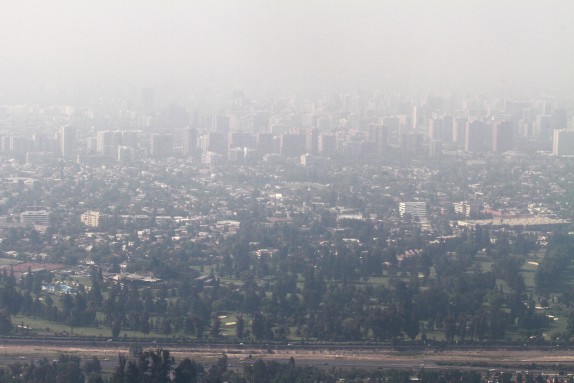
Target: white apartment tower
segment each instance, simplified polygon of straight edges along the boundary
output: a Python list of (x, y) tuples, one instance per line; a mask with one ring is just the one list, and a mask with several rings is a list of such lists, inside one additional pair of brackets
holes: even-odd
[(75, 127), (67, 126), (61, 128), (59, 132), (59, 139), (60, 153), (62, 157), (67, 158), (73, 158), (77, 152), (76, 131)]
[(553, 155), (574, 155), (574, 130), (556, 129), (553, 133)]
[(402, 218), (405, 214), (410, 214), (413, 218), (416, 217), (421, 221), (426, 221), (427, 219), (426, 202), (400, 202), (399, 205), (399, 212)]

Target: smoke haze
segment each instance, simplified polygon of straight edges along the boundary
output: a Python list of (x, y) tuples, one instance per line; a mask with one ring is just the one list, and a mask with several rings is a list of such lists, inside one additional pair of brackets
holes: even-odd
[(148, 0), (100, 1), (55, 0), (50, 1), (4, 0), (0, 6), (0, 84), (3, 101), (19, 95), (56, 93), (66, 89), (108, 87), (169, 87), (173, 89), (244, 88), (260, 90), (279, 89), (302, 91), (347, 89), (351, 87), (368, 87), (410, 91), (442, 90), (487, 92), (526, 95), (532, 93), (566, 94), (574, 85), (574, 22), (574, 2), (567, 0), (534, 1), (514, 0), (492, 1), (456, 1), (448, 0), (414, 1), (364, 0), (352, 1), (270, 1), (254, 0), (232, 1), (152, 1)]

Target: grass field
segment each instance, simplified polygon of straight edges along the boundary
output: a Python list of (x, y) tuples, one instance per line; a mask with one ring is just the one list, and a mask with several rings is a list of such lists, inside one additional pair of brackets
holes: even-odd
[(22, 260), (17, 259), (13, 258), (0, 258), (0, 266), (8, 265), (12, 265), (20, 263), (22, 263)]

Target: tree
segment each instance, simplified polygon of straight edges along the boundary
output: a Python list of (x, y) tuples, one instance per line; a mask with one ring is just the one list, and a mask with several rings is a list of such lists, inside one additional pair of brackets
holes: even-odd
[(203, 366), (200, 364), (188, 358), (185, 358), (178, 364), (174, 371), (174, 383), (196, 383), (198, 380), (198, 376), (203, 373)]
[(169, 382), (171, 370), (174, 363), (174, 358), (170, 356), (169, 350), (159, 349), (154, 350), (146, 350), (139, 355), (138, 360), (139, 374), (149, 376), (149, 383), (160, 383)]
[(57, 366), (56, 383), (84, 383), (85, 378), (82, 369), (80, 368), (80, 364), (81, 360), (80, 357), (62, 354), (58, 360)]
[(253, 367), (253, 381), (256, 382), (266, 383), (269, 382), (269, 375), (268, 373), (266, 364), (260, 359), (255, 362), (255, 363)]
[(118, 359), (118, 364), (114, 371), (114, 372), (110, 380), (111, 383), (125, 383), (124, 379), (126, 371), (126, 367), (128, 360), (126, 356), (121, 354), (119, 354)]
[(237, 315), (236, 318), (236, 335), (238, 339), (243, 339), (244, 335), (244, 325), (245, 327), (243, 316), (241, 315)]
[(99, 360), (96, 356), (93, 356), (93, 357), (85, 362), (83, 368), (84, 372), (86, 375), (95, 374), (100, 374), (101, 372), (101, 364)]
[(120, 318), (115, 318), (111, 323), (111, 332), (112, 338), (116, 338), (119, 337), (122, 327), (122, 322)]
[(214, 314), (210, 331), (210, 334), (212, 338), (216, 338), (220, 337), (221, 333), (220, 334), (221, 328), (221, 321), (218, 315)]
[(13, 325), (12, 327), (11, 317), (9, 313), (6, 309), (1, 309), (0, 312), (0, 334), (4, 335), (8, 334), (12, 331)]
[(259, 340), (263, 339), (265, 332), (265, 320), (261, 313), (257, 312), (253, 317), (252, 321), (251, 330), (252, 333), (255, 339), (255, 340)]

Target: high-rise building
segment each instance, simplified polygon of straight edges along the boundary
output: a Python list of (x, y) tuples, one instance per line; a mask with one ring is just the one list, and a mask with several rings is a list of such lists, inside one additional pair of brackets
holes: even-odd
[(26, 163), (29, 164), (39, 165), (40, 164), (45, 164), (53, 161), (54, 157), (55, 158), (53, 153), (49, 152), (27, 152), (26, 155)]
[(18, 136), (11, 136), (9, 142), (9, 150), (11, 153), (25, 155), (29, 151), (32, 146), (32, 141), (26, 137)]
[(90, 227), (96, 227), (100, 226), (102, 219), (102, 214), (96, 211), (88, 211), (80, 215), (80, 219), (83, 224)]
[(315, 128), (308, 128), (306, 131), (306, 152), (312, 154), (316, 154), (318, 151), (318, 140), (319, 130)]
[(230, 132), (228, 135), (228, 148), (245, 148), (256, 149), (256, 137), (250, 133), (244, 132)]
[(76, 127), (67, 126), (61, 128), (59, 133), (60, 155), (65, 158), (74, 158), (77, 152)]
[(134, 154), (134, 149), (128, 146), (118, 146), (118, 151), (117, 160), (122, 163), (130, 163), (134, 161), (135, 153)]
[(235, 148), (230, 148), (228, 151), (228, 160), (233, 163), (243, 163), (245, 158), (245, 152), (244, 148), (234, 147)]
[(560, 109), (555, 109), (552, 113), (552, 125), (554, 129), (567, 129), (568, 127), (568, 118), (566, 110)]
[(131, 131), (121, 131), (121, 145), (131, 147), (129, 148), (134, 148), (134, 149), (138, 147), (139, 137), (141, 131), (133, 130), (129, 130)]
[(429, 157), (433, 157), (434, 158), (442, 156), (443, 152), (443, 142), (441, 141), (430, 141), (429, 144)]
[(222, 156), (227, 154), (228, 145), (227, 142), (227, 134), (220, 133), (216, 132), (210, 132), (199, 137), (199, 144), (202, 154), (209, 152), (217, 153)]
[(306, 134), (292, 134), (282, 134), (280, 137), (280, 154), (284, 156), (292, 157), (299, 156), (306, 152)]
[(317, 118), (316, 126), (320, 131), (324, 131), (330, 129), (332, 124), (331, 123), (331, 119), (326, 117), (319, 117), (321, 118)]
[(183, 137), (182, 154), (189, 157), (197, 153), (198, 146), (197, 141), (198, 136), (197, 134), (197, 130), (193, 128), (186, 128), (183, 133)]
[(380, 153), (384, 151), (384, 147), (388, 144), (389, 138), (389, 130), (386, 126), (379, 124), (370, 124), (368, 131), (368, 138), (370, 142), (374, 143), (376, 151)]
[(168, 157), (173, 154), (174, 140), (174, 134), (155, 134), (151, 136), (151, 149), (150, 153), (153, 158), (159, 159)]
[(43, 134), (39, 133), (34, 133), (32, 137), (32, 147), (33, 151), (38, 152), (49, 152), (51, 148), (50, 147), (50, 142), (48, 138)]
[(551, 135), (553, 130), (553, 116), (551, 115), (538, 115), (536, 117), (535, 132), (538, 136), (547, 137)]
[(474, 200), (476, 201), (462, 201), (453, 203), (454, 212), (458, 214), (464, 215), (466, 217), (474, 217), (478, 216), (483, 209), (483, 205), (482, 201)]
[(422, 135), (418, 133), (414, 133), (410, 132), (411, 133), (401, 133), (399, 137), (399, 144), (403, 155), (415, 156), (421, 154), (421, 149), (423, 138), (422, 140)]
[(117, 159), (118, 147), (121, 142), (121, 133), (117, 131), (97, 131), (97, 150), (100, 155), (104, 157), (109, 158)]
[(336, 154), (337, 149), (337, 145), (336, 136), (331, 134), (321, 134), (318, 139), (318, 148), (319, 154), (323, 156), (330, 157)]
[(224, 164), (224, 157), (220, 154), (209, 151), (205, 152), (203, 152), (201, 156), (201, 163), (204, 164), (212, 166), (218, 166)]
[(513, 127), (510, 121), (505, 121), (496, 122), (492, 127), (492, 143), (491, 150), (494, 152), (499, 153), (507, 151), (513, 149), (514, 135)]
[(554, 130), (553, 137), (553, 149), (552, 153), (555, 155), (574, 155), (574, 130), (567, 130), (561, 129), (559, 130)]
[(451, 142), (453, 139), (453, 131), (454, 121), (451, 116), (445, 116), (438, 118), (431, 118), (429, 121), (428, 131), (429, 133), (429, 139), (434, 141)]
[(467, 122), (466, 126), (465, 135), (464, 147), (465, 151), (470, 152), (483, 152), (487, 150), (488, 137), (490, 137), (490, 127), (481, 121), (476, 120)]
[(48, 226), (49, 222), (49, 212), (45, 210), (40, 210), (38, 211), (25, 211), (20, 214), (20, 219), (22, 224), (29, 225), (39, 225)]
[(211, 130), (212, 132), (225, 133), (225, 134), (229, 132), (229, 127), (230, 123), (229, 121), (229, 117), (221, 114), (212, 114), (212, 119)]
[(405, 214), (410, 214), (413, 218), (416, 217), (421, 221), (427, 221), (427, 210), (426, 202), (400, 202), (399, 205), (399, 212), (402, 218)]
[(463, 117), (459, 117), (454, 120), (453, 131), (452, 141), (459, 147), (464, 147), (465, 145), (465, 139), (466, 131), (467, 119)]
[(279, 151), (278, 146), (276, 142), (275, 135), (272, 133), (259, 133), (256, 137), (256, 147), (257, 151), (263, 154), (277, 153)]

